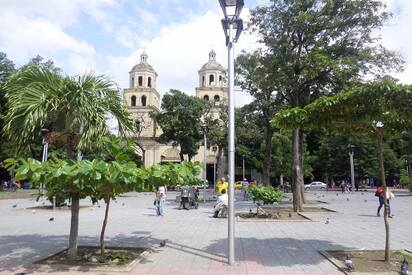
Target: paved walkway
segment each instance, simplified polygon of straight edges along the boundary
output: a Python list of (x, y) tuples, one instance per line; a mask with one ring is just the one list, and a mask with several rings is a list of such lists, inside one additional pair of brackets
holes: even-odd
[[(130, 274), (292, 274), (341, 274), (335, 267), (319, 254), (317, 250), (334, 249), (384, 249), (384, 229), (383, 218), (376, 217), (377, 199), (372, 192), (349, 194), (343, 194), (336, 192), (307, 192), (307, 199), (318, 199), (331, 204), (320, 204), (340, 213), (306, 213), (315, 221), (301, 222), (236, 222), (236, 265), (230, 268), (226, 263), (227, 239), (227, 219), (212, 219), (212, 204), (201, 205), (198, 210), (177, 210), (177, 204), (172, 200), (173, 194), (169, 194), (164, 217), (157, 217), (152, 206), (153, 194), (129, 193), (119, 198), (117, 203), (112, 203), (107, 231), (108, 245), (149, 246), (154, 247), (154, 252), (143, 262), (137, 265)], [(70, 210), (36, 210), (34, 214), (28, 207), (36, 206), (33, 199), (0, 200), (0, 274), (14, 274), (18, 272), (30, 272), (23, 265), (59, 251), (66, 247), (68, 241)], [(393, 213), (397, 216), (391, 221), (391, 247), (412, 250), (412, 241), (410, 237), (412, 225), (412, 196), (397, 196), (392, 202)], [(80, 244), (97, 244), (103, 216), (103, 208), (91, 208), (89, 200), (83, 200), (80, 215)], [(248, 211), (252, 202), (237, 201), (236, 208)], [(168, 240), (166, 247), (160, 248), (158, 244), (164, 239)], [(55, 218), (55, 222), (48, 222), (51, 216)], [(327, 217), (330, 222), (325, 224)], [(95, 274), (110, 274), (104, 272)]]

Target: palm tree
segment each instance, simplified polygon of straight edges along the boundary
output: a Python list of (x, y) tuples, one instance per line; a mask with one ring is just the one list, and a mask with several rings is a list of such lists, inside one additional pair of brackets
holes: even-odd
[[(78, 149), (83, 149), (98, 142), (104, 135), (108, 134), (107, 120), (110, 115), (117, 119), (120, 133), (133, 130), (133, 121), (130, 114), (122, 103), (119, 89), (114, 83), (101, 76), (96, 76), (91, 73), (75, 77), (63, 76), (56, 72), (37, 66), (30, 66), (16, 73), (6, 84), (7, 97), (9, 104), (9, 109), (5, 119), (4, 132), (20, 149), (29, 144), (39, 135), (40, 128), (46, 127), (50, 129), (49, 138), (57, 141), (66, 148), (67, 158), (74, 161), (73, 150)], [(71, 223), (68, 254), (71, 259), (77, 256), (80, 192), (71, 190)]]

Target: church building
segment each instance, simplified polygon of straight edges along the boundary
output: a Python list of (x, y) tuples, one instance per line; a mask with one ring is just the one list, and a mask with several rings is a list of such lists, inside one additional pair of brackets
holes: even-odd
[[(148, 114), (152, 111), (160, 111), (161, 98), (157, 88), (157, 81), (158, 75), (154, 69), (148, 62), (148, 56), (144, 51), (140, 57), (140, 63), (134, 66), (129, 73), (129, 88), (124, 89), (124, 98), (127, 105), (128, 109), (132, 114), (139, 129), (138, 133), (132, 137), (142, 152), (144, 166), (148, 167), (161, 162), (180, 162), (179, 148), (168, 144), (157, 143), (156, 138), (160, 136), (162, 132), (161, 128), (157, 124)], [(202, 66), (198, 72), (199, 81), (196, 90), (196, 96), (206, 101), (213, 102), (210, 113), (216, 119), (219, 115), (221, 110), (227, 103), (227, 94), (226, 71), (224, 67), (216, 61), (216, 53), (212, 50), (209, 54), (209, 61)], [(209, 182), (213, 182), (214, 172), (214, 166), (216, 159), (216, 151), (211, 150), (207, 150), (207, 177)], [(204, 162), (204, 147), (200, 146), (198, 153), (192, 160)], [(224, 157), (221, 157), (221, 165), (226, 162)], [(224, 166), (220, 168), (225, 170)]]

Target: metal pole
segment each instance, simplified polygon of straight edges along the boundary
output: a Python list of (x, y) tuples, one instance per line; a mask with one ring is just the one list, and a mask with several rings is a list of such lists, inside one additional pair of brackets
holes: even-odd
[(235, 237), (234, 239), (235, 232), (235, 228), (234, 189), (234, 181), (235, 171), (234, 167), (235, 161), (235, 153), (234, 132), (235, 128), (234, 126), (235, 122), (234, 117), (234, 63), (233, 40), (233, 23), (231, 22), (229, 23), (228, 52), (228, 108), (229, 118), (228, 141), (228, 169), (229, 173), (228, 208), (228, 253), (228, 261), (229, 265), (234, 265), (235, 261)]
[(213, 194), (215, 193), (216, 185), (216, 153), (215, 151), (214, 158), (214, 179), (213, 190)]
[(242, 168), (243, 176), (242, 181), (244, 181), (245, 177), (245, 160), (243, 155), (242, 157)]
[(355, 189), (355, 185), (354, 172), (354, 164), (353, 160), (354, 152), (349, 152), (350, 160), (351, 177), (351, 181), (352, 191), (356, 190)]
[(208, 129), (204, 128), (204, 165), (203, 169), (204, 177), (204, 188), (203, 197), (203, 201), (206, 202), (206, 190), (207, 172), (207, 153), (207, 130)]
[[(48, 157), (48, 143), (44, 137), (43, 139), (43, 144), (42, 161), (43, 163), (47, 161)], [(41, 183), (40, 186), (40, 192), (43, 197), (44, 194), (44, 183)]]

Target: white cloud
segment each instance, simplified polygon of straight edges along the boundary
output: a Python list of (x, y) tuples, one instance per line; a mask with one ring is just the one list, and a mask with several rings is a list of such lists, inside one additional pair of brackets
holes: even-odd
[(403, 83), (408, 84), (412, 84), (412, 36), (410, 35), (410, 30), (412, 23), (412, 1), (408, 0), (385, 0), (389, 10), (393, 12), (393, 17), (390, 23), (384, 27), (381, 33), (382, 39), (382, 44), (389, 49), (397, 51), (405, 58), (406, 63), (404, 72), (394, 74), (395, 77), (399, 79)]
[[(158, 84), (158, 91), (163, 94), (172, 88), (176, 88), (193, 95), (198, 84), (198, 76), (197, 72), (203, 64), (208, 61), (208, 53), (213, 48), (217, 53), (217, 59), (225, 68), (227, 64), (227, 53), (224, 35), (221, 25), (220, 20), (222, 16), (219, 12), (209, 12), (188, 23), (176, 24), (172, 24), (162, 28), (157, 36), (151, 40), (143, 44), (149, 56), (148, 62), (153, 65), (159, 75)], [(111, 56), (107, 58), (107, 66), (105, 70), (107, 74), (112, 75), (124, 89), (128, 84), (128, 73), (133, 66), (140, 61), (140, 53), (144, 50), (141, 48), (132, 53), (128, 56), (120, 57)], [(245, 33), (241, 36), (239, 44), (235, 47), (238, 54), (242, 48), (250, 50), (256, 47), (255, 39)], [(250, 101), (249, 97), (239, 92), (236, 92), (236, 105), (241, 105), (246, 102)], [(247, 15), (247, 9), (243, 14)]]
[(42, 18), (36, 19), (31, 19), (27, 17), (21, 16), (12, 12), (7, 13), (2, 13), (0, 17), (0, 29), (8, 31), (0, 31), (0, 48), (8, 54), (10, 58), (20, 64), (26, 62), (32, 57), (37, 54), (47, 57), (57, 56), (63, 52), (72, 52), (80, 55), (93, 56), (95, 52), (94, 48), (86, 42), (78, 40), (68, 35), (57, 25), (53, 24), (47, 20)]
[(76, 23), (81, 13), (84, 13), (90, 16), (99, 23), (107, 20), (109, 10), (104, 8), (116, 6), (118, 0), (34, 0), (0, 0), (0, 5), (1, 9), (0, 14), (5, 11), (14, 12), (20, 16), (22, 16), (33, 19), (41, 17), (46, 19), (55, 24), (65, 27)]

